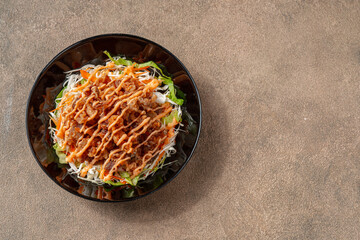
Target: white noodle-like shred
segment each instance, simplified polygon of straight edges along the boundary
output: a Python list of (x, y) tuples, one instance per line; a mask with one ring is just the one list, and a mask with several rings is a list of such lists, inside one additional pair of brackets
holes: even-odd
[[(165, 156), (159, 162), (157, 166), (155, 166), (156, 160), (146, 165), (143, 171), (140, 175), (139, 180), (144, 180), (150, 175), (155, 173), (157, 169), (159, 169), (171, 163), (164, 164), (165, 158), (170, 156), (176, 152), (175, 145), (175, 140), (182, 124), (177, 128), (174, 129), (174, 135), (166, 146), (159, 152), (158, 156), (165, 152)], [(63, 96), (67, 93), (71, 95), (79, 95), (82, 93), (76, 92), (68, 93), (77, 87), (79, 83), (83, 79), (79, 72), (81, 70), (85, 70), (90, 74), (96, 69), (103, 66), (100, 65), (96, 66), (91, 64), (87, 64), (80, 68), (65, 72), (67, 74), (66, 79), (63, 85), (64, 89)], [(90, 164), (86, 161), (76, 166), (73, 162), (69, 162), (68, 174), (74, 174), (78, 178), (99, 185), (103, 185), (104, 181), (99, 178), (99, 171), (101, 170), (101, 166), (97, 165), (92, 166), (88, 171), (86, 177), (81, 177), (80, 174), (81, 169)], [(169, 89), (167, 85), (164, 85), (156, 88), (154, 93), (157, 98), (156, 102), (161, 104), (168, 102), (172, 105), (173, 109), (172, 111), (177, 111), (180, 118), (182, 114), (181, 106), (177, 104), (169, 99)], [(140, 82), (154, 79), (158, 73), (157, 69), (150, 67), (152, 71), (138, 71), (136, 73)], [(52, 124), (50, 119), (49, 132), (54, 142), (58, 144), (63, 149), (64, 140), (63, 140), (56, 136), (57, 130)], [(113, 67), (117, 70), (107, 74), (111, 80), (121, 77), (122, 70), (127, 66), (121, 65), (117, 65)], [(59, 111), (51, 112), (50, 115), (56, 122), (59, 117)], [(91, 195), (95, 194), (93, 191), (89, 190), (84, 195)], [(96, 75), (97, 78), (101, 77), (102, 72), (97, 72)], [(105, 65), (109, 65), (112, 61), (107, 61)], [(114, 57), (115, 61), (121, 57)], [(61, 98), (58, 98), (57, 101), (61, 101)]]

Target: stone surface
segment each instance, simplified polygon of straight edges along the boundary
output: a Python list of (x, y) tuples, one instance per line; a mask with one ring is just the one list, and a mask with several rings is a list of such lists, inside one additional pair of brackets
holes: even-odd
[[(0, 239), (360, 239), (360, 222), (360, 75), (360, 1), (121, 1), (17, 1), (1, 0), (0, 5), (0, 132), (1, 184)], [(198, 84), (203, 104), (203, 129), (201, 139), (193, 158), (181, 174), (169, 185), (148, 197), (129, 203), (110, 204), (93, 202), (73, 196), (57, 186), (39, 168), (28, 147), (25, 130), (25, 112), (28, 95), (37, 75), (58, 52), (76, 41), (95, 35), (113, 32), (135, 34), (152, 40), (166, 47), (183, 61)]]

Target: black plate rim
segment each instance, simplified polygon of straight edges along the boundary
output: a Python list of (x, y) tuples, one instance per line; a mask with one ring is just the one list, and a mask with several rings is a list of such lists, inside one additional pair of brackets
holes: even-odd
[[(188, 70), (182, 62), (173, 54), (169, 50), (162, 46), (148, 39), (138, 36), (129, 34), (119, 33), (108, 33), (94, 36), (86, 38), (72, 44), (61, 51), (46, 65), (38, 75), (31, 89), (29, 96), (27, 100), (25, 121), (26, 125), (26, 132), (29, 146), (34, 157), (36, 161), (46, 175), (54, 182), (63, 189), (72, 194), (79, 197), (97, 202), (107, 202), (111, 203), (124, 202), (128, 202), (136, 200), (142, 198), (151, 194), (161, 189), (173, 180), (184, 168), (190, 160), (197, 146), (199, 139), (201, 131), (202, 125), (202, 108), (200, 96), (197, 86), (193, 78)], [(92, 198), (78, 193), (64, 187), (49, 174), (44, 167), (40, 162), (36, 155), (30, 140), (30, 135), (28, 123), (29, 115), (29, 107), (31, 98), (39, 82), (41, 77), (55, 61), (59, 57), (68, 51), (77, 46), (85, 43), (92, 40), (103, 38), (104, 37), (126, 37), (133, 38), (147, 42), (155, 45), (163, 50), (175, 59), (181, 66), (189, 77), (194, 86), (198, 101), (199, 107), (199, 116), (198, 131), (194, 145), (189, 155), (184, 163), (171, 179), (159, 187), (143, 195), (138, 196), (133, 198), (118, 200), (104, 200)]]

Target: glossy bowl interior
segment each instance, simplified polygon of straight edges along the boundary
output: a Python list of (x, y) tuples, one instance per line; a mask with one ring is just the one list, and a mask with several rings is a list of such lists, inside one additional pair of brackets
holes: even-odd
[[(199, 94), (194, 81), (185, 66), (171, 53), (161, 46), (149, 40), (135, 36), (123, 34), (109, 34), (91, 37), (78, 42), (63, 50), (49, 62), (36, 79), (28, 100), (26, 116), (27, 135), (32, 152), (37, 161), (46, 174), (57, 184), (68, 191), (78, 196), (97, 201), (129, 201), (145, 196), (163, 187), (175, 177), (183, 168), (190, 159), (197, 144), (201, 126), (201, 106)], [(107, 58), (103, 53), (104, 49), (108, 51), (114, 56), (120, 55), (135, 59), (139, 62), (152, 61), (163, 64), (172, 76), (175, 84), (187, 95), (183, 108), (188, 114), (183, 117), (183, 129), (176, 138), (176, 147), (177, 153), (165, 160), (172, 163), (159, 170), (152, 176), (143, 181), (140, 181), (136, 187), (124, 186), (113, 188), (107, 185), (101, 186), (79, 180), (66, 173), (65, 166), (58, 163), (58, 158), (53, 149), (48, 129), (49, 119), (48, 112), (54, 108), (54, 99), (60, 90), (65, 79), (65, 72), (72, 69), (78, 68), (88, 63), (96, 64), (103, 64)]]

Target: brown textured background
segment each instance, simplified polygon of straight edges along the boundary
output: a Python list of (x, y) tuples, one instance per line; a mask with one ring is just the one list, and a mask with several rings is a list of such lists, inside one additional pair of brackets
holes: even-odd
[[(360, 1), (99, 1), (2, 1), (0, 3), (0, 142), (1, 146), (0, 187), (0, 239), (321, 239), (360, 239), (360, 13)], [(30, 152), (25, 133), (25, 107), (30, 89), (42, 68), (60, 51), (74, 42), (94, 35), (113, 32), (134, 34), (148, 38), (166, 47), (183, 61), (192, 74), (199, 88), (203, 104), (203, 131), (198, 147), (192, 159), (182, 173), (170, 184), (163, 189), (143, 199), (128, 203), (108, 204), (93, 202), (73, 196), (57, 186), (43, 173)]]

